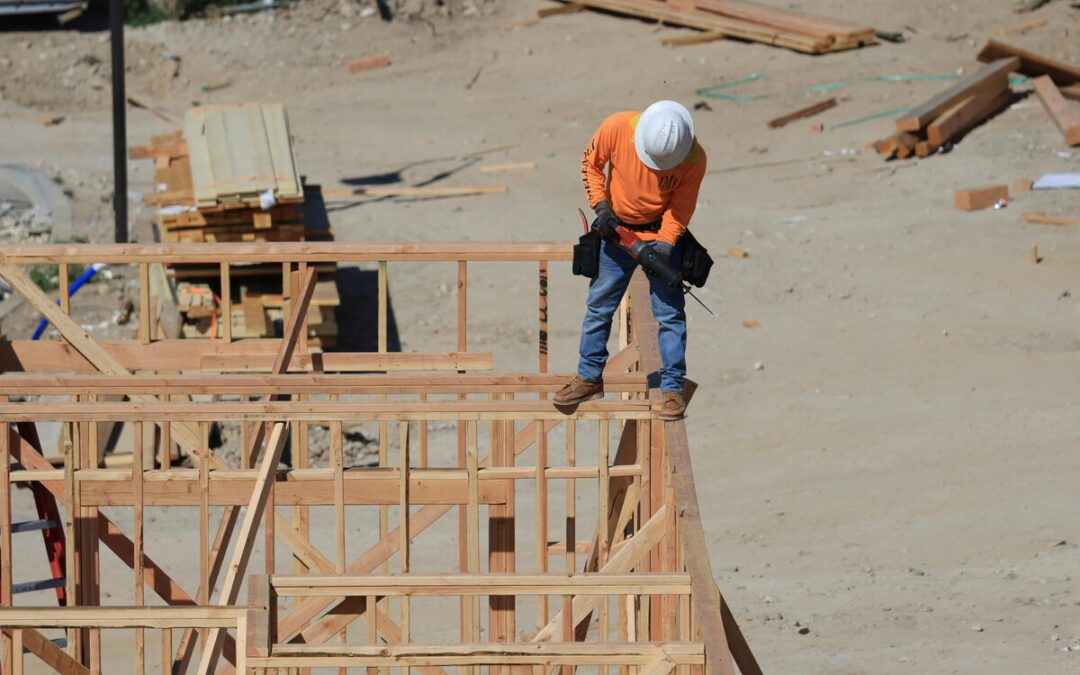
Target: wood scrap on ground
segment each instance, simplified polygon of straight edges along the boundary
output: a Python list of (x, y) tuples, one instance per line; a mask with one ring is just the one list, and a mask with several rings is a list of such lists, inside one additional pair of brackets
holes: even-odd
[(492, 173), (530, 169), (534, 169), (539, 165), (534, 161), (527, 161), (523, 162), (511, 162), (481, 166), (480, 171), (484, 173)]
[(1080, 218), (1073, 218), (1053, 216), (1045, 213), (1035, 212), (1025, 212), (1020, 215), (1025, 221), (1031, 224), (1063, 226), (1080, 225)]
[[(775, 45), (806, 53), (818, 54), (856, 48), (876, 43), (877, 39), (873, 27), (740, 0), (576, 0), (572, 3), (586, 7), (661, 22), (666, 25), (693, 28), (730, 38)], [(690, 44), (673, 38), (667, 44)]]
[(726, 35), (721, 31), (705, 31), (684, 35), (661, 38), (661, 45), (674, 47), (683, 46), (690, 46), (714, 41), (724, 39)]
[(1013, 34), (1022, 34), (1034, 29), (1044, 26), (1048, 23), (1048, 19), (1044, 17), (1005, 27), (998, 31), (998, 37), (1006, 37)]
[(957, 209), (967, 211), (981, 210), (995, 206), (999, 201), (1008, 199), (1008, 187), (1004, 185), (989, 185), (958, 190), (954, 194), (954, 202)]
[(984, 63), (990, 63), (1006, 57), (1017, 57), (1020, 61), (1019, 67), (1014, 71), (1033, 78), (1043, 75), (1049, 75), (1057, 85), (1070, 85), (1080, 82), (1080, 68), (1050, 57), (991, 39), (987, 43), (977, 56), (977, 60)]
[(1049, 115), (1063, 135), (1067, 145), (1072, 146), (1080, 145), (1080, 106), (1065, 99), (1049, 76), (1044, 75), (1035, 79), (1034, 84), (1037, 95)]
[(1080, 101), (1080, 84), (1074, 84), (1072, 85), (1059, 86), (1059, 90), (1064, 97), (1076, 101)]
[(943, 91), (898, 118), (895, 123), (897, 133), (878, 142), (874, 146), (880, 155), (887, 159), (894, 157), (902, 159), (912, 156), (927, 157), (959, 139), (963, 134), (1007, 107), (1012, 101), (1013, 96), (1009, 86), (1008, 75), (1020, 65), (1018, 57), (1006, 57), (986, 65), (958, 81)]
[(354, 73), (386, 67), (390, 65), (390, 56), (385, 54), (376, 56), (351, 60), (345, 63), (348, 73)]
[(768, 127), (773, 129), (780, 128), (793, 121), (815, 115), (838, 105), (836, 98), (829, 98), (776, 118), (770, 120), (767, 124)]
[(183, 121), (179, 118), (163, 110), (157, 106), (146, 97), (136, 93), (128, 92), (126, 96), (128, 103), (136, 107), (143, 109), (162, 120), (174, 126), (179, 127), (183, 125)]

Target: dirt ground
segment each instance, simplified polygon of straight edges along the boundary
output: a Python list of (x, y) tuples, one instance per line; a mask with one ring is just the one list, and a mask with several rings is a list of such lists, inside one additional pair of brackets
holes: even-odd
[[(969, 73), (982, 41), (1021, 19), (1007, 2), (804, 0), (798, 8), (905, 32), (908, 42), (816, 57), (734, 40), (670, 49), (659, 38), (686, 32), (586, 11), (508, 30), (549, 3), (526, 1), (470, 5), (450, 18), (428, 9), (421, 19), (383, 23), (351, 3), (310, 1), (293, 10), (224, 20), (161, 24), (128, 31), (129, 85), (175, 115), (194, 102), (284, 101), (303, 173), (323, 185), (400, 179), (405, 185), (506, 183), (508, 193), (450, 199), (360, 201), (331, 208), (336, 238), (347, 243), (416, 240), (570, 240), (579, 229), (575, 208), (584, 205), (578, 157), (604, 115), (670, 97), (691, 107), (710, 166), (692, 228), (718, 254), (740, 245), (749, 258), (721, 257), (702, 297), (720, 316), (690, 306), (690, 377), (701, 384), (687, 420), (707, 537), (718, 582), (766, 673), (1067, 673), (1080, 671), (1080, 569), (1078, 351), (1080, 237), (1073, 229), (1026, 225), (1019, 216), (1026, 209), (1078, 217), (1076, 192), (1018, 194), (1006, 209), (964, 213), (952, 208), (953, 189), (1080, 169), (1080, 150), (1070, 149), (1033, 96), (969, 133), (948, 155), (887, 163), (863, 146), (890, 133), (891, 117), (834, 129), (841, 122), (921, 102), (945, 85), (939, 81), (881, 82), (876, 75)], [(76, 203), (76, 232), (102, 242), (110, 236), (108, 215), (89, 222), (108, 193), (111, 161), (107, 36), (99, 31), (0, 31), (0, 162), (26, 162), (67, 175)], [(535, 368), (535, 268), (478, 264), (470, 273), (470, 349), (494, 352), (500, 371)], [(396, 324), (406, 350), (453, 348), (453, 268), (402, 264), (390, 274)], [(586, 284), (556, 264), (551, 279), (552, 369), (572, 372)], [(1080, 11), (1058, 1), (1038, 11), (1049, 24), (1009, 40), (1075, 63), (1080, 61)], [(816, 118), (769, 131), (764, 121), (832, 94), (841, 104)], [(137, 199), (152, 189), (150, 162), (132, 162), (133, 217), (144, 227), (151, 213)], [(129, 141), (136, 145), (170, 127), (144, 111), (129, 111)], [(701, 97), (694, 90), (757, 73), (764, 77), (726, 92), (762, 98), (734, 101)], [(384, 53), (392, 57), (387, 69), (349, 75), (345, 60)], [(536, 170), (484, 175), (478, 166), (497, 161), (536, 161)], [(33, 318), (15, 318), (3, 327), (12, 336)], [(844, 82), (827, 94), (806, 92), (808, 86)], [(61, 125), (42, 127), (45, 115), (64, 115)]]

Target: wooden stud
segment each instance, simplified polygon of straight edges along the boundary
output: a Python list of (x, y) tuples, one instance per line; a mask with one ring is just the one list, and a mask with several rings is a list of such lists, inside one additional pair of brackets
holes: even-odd
[[(11, 532), (12, 514), (10, 472), (11, 456), (10, 445), (12, 429), (5, 423), (0, 431), (0, 607), (12, 607), (12, 595), (13, 571), (12, 567), (13, 555)], [(0, 637), (3, 647), (0, 657), (0, 665), (5, 671), (9, 672), (14, 659), (21, 661), (21, 650), (15, 653), (12, 638), (6, 634)]]
[[(145, 591), (143, 553), (144, 515), (143, 490), (144, 468), (144, 430), (143, 423), (137, 422), (133, 426), (133, 457), (131, 475), (134, 506), (133, 511), (134, 523), (132, 540), (134, 545), (133, 559), (134, 583), (134, 600), (136, 607), (144, 606), (144, 595)], [(145, 630), (139, 626), (135, 631), (134, 656), (134, 675), (143, 675), (145, 668)]]
[(231, 281), (230, 266), (227, 261), (221, 261), (220, 268), (221, 304), (220, 303), (221, 317), (220, 321), (222, 326), (221, 337), (226, 343), (232, 342), (232, 316)]
[(138, 337), (141, 342), (147, 344), (151, 341), (152, 337), (150, 317), (150, 288), (149, 267), (149, 263), (142, 263), (138, 265), (139, 273), (139, 316)]
[(58, 286), (60, 306), (60, 311), (66, 315), (70, 315), (70, 271), (68, 265), (62, 263), (58, 265)]

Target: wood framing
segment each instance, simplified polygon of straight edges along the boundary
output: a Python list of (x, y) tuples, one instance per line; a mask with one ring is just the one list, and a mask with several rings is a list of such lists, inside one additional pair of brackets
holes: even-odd
[[(637, 675), (761, 673), (711, 574), (685, 424), (657, 420), (658, 395), (647, 379), (659, 366), (659, 351), (644, 278), (635, 278), (622, 316), (620, 346), (604, 370), (608, 398), (560, 410), (548, 398), (568, 377), (548, 374), (549, 278), (570, 255), (567, 244), (472, 244), (135, 246), (9, 247), (0, 254), (0, 276), (56, 327), (60, 340), (0, 342), (0, 422), (10, 425), (0, 439), (0, 627), (12, 672), (22, 672), (26, 653), (56, 672), (89, 675), (117, 670), (113, 649), (102, 649), (101, 633), (133, 628), (134, 643), (122, 662), (146, 673), (146, 652), (160, 644), (162, 670), (174, 673), (298, 673), (324, 668), (445, 675), (452, 666), (464, 675), (523, 675), (556, 667), (565, 675), (579, 667)], [(286, 325), (279, 339), (162, 339), (141, 321), (128, 339), (99, 343), (28, 279), (21, 265), (91, 261), (138, 266), (141, 284), (151, 279), (146, 266), (166, 260), (223, 270), (223, 280), (249, 264), (280, 265)], [(492, 355), (468, 351), (468, 263), (473, 260), (520, 264), (538, 285), (528, 330), (536, 335), (536, 372), (490, 374)], [(301, 341), (319, 263), (377, 263), (377, 352), (321, 354)], [(12, 556), (13, 489), (32, 484), (54, 496), (64, 511), (71, 607), (14, 606), (11, 588), (33, 556)], [(456, 263), (458, 294), (450, 309), (458, 325), (443, 353), (391, 353), (390, 264)], [(145, 540), (149, 508), (188, 508), (197, 514), (197, 545), (181, 554), (199, 573), (191, 589), (169, 574), (178, 557)], [(96, 450), (99, 424), (131, 424), (130, 462), (104, 463)], [(108, 606), (99, 580), (120, 570), (136, 588), (135, 606)], [(30, 434), (38, 423), (61, 427), (63, 466), (53, 466)], [(444, 617), (459, 640), (449, 645), (419, 608), (435, 600), (457, 607)], [(346, 458), (346, 441), (356, 428), (373, 435), (371, 463)], [(377, 538), (362, 548), (348, 536), (354, 509), (368, 514)], [(438, 569), (420, 554), (437, 527), (451, 537)], [(232, 455), (211, 447), (211, 425), (230, 425)], [(130, 536), (100, 510), (132, 509)], [(69, 647), (55, 646), (42, 631), (60, 629), (69, 636)], [(311, 533), (331, 529), (329, 551)], [(248, 569), (260, 540), (267, 559)], [(171, 463), (176, 449), (191, 468)], [(167, 604), (144, 598), (147, 587)], [(281, 464), (288, 440), (292, 463)], [(316, 428), (326, 444), (315, 452)], [(153, 527), (173, 527), (167, 517)]]

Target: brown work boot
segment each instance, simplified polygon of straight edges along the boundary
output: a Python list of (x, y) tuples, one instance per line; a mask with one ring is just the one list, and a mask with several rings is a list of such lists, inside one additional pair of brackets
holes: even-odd
[(577, 375), (572, 380), (555, 394), (553, 401), (556, 405), (574, 405), (594, 399), (602, 398), (604, 394), (602, 381), (595, 382), (586, 380)]
[(662, 420), (678, 420), (683, 418), (686, 408), (685, 400), (681, 392), (676, 392), (672, 391), (664, 393), (664, 401), (658, 414), (658, 418)]

